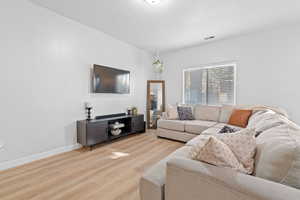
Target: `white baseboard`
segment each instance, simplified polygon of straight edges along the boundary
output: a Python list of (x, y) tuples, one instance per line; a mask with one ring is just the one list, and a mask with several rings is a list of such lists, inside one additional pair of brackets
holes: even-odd
[(70, 151), (81, 148), (81, 145), (79, 144), (75, 144), (73, 145), (67, 146), (54, 149), (50, 151), (40, 153), (28, 156), (21, 158), (15, 160), (7, 161), (0, 163), (0, 170), (3, 170), (19, 166), (28, 163), (55, 155)]

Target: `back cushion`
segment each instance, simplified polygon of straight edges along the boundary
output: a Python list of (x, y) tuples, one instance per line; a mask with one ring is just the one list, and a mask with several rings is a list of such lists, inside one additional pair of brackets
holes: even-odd
[(295, 125), (287, 120), (282, 120), (283, 124), (269, 129), (265, 131), (261, 135), (257, 137), (256, 141), (257, 145), (257, 152), (255, 158), (255, 176), (267, 179), (273, 181), (281, 183), (287, 185), (300, 189), (300, 129)]
[(214, 121), (218, 121), (220, 112), (220, 107), (218, 106), (212, 106), (200, 105), (196, 105), (194, 109), (194, 118), (197, 120)]
[(273, 111), (269, 111), (265, 110), (266, 111), (253, 111), (253, 113), (249, 119), (247, 128), (255, 128), (256, 125), (263, 119), (268, 118), (268, 114), (266, 114), (271, 112)]
[(221, 106), (220, 111), (219, 122), (224, 123), (228, 123), (230, 117), (232, 113), (235, 108), (235, 106), (231, 105), (222, 105), (222, 108)]
[(250, 117), (249, 122), (246, 128), (253, 129), (257, 132), (263, 132), (269, 129), (283, 124), (284, 123), (281, 118), (281, 116), (270, 110), (265, 110), (267, 111), (258, 111), (256, 112)]

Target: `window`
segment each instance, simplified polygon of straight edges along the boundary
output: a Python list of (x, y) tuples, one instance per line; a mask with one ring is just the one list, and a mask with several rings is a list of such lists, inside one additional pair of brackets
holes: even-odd
[(231, 64), (220, 65), (200, 68), (195, 68), (187, 69), (183, 71), (183, 77), (184, 81), (183, 90), (183, 99), (184, 103), (189, 104), (219, 105), (222, 104), (235, 104), (235, 71), (236, 65), (231, 63)]

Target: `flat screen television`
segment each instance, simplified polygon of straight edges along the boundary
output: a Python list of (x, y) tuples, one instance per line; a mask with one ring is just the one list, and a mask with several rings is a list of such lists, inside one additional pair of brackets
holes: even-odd
[(130, 92), (130, 71), (122, 70), (105, 66), (98, 65), (94, 65), (93, 70), (93, 92), (96, 93), (110, 93), (125, 94), (129, 94)]

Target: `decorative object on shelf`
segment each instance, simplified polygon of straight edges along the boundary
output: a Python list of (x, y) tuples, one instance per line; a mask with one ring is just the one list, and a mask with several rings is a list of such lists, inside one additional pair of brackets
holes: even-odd
[(132, 115), (137, 115), (138, 114), (138, 110), (137, 107), (133, 107), (132, 110)]
[(91, 120), (91, 112), (92, 108), (93, 108), (91, 103), (90, 102), (86, 102), (85, 104), (85, 108), (87, 112), (87, 120)]
[(120, 135), (122, 131), (120, 130), (122, 129), (112, 129), (111, 132), (112, 135), (116, 136)]
[(115, 136), (120, 135), (122, 131), (121, 128), (123, 128), (125, 125), (123, 123), (115, 122), (115, 123), (110, 125), (111, 130), (111, 134)]
[(132, 107), (128, 107), (127, 110), (127, 115), (132, 115), (133, 114), (132, 111), (133, 108)]

